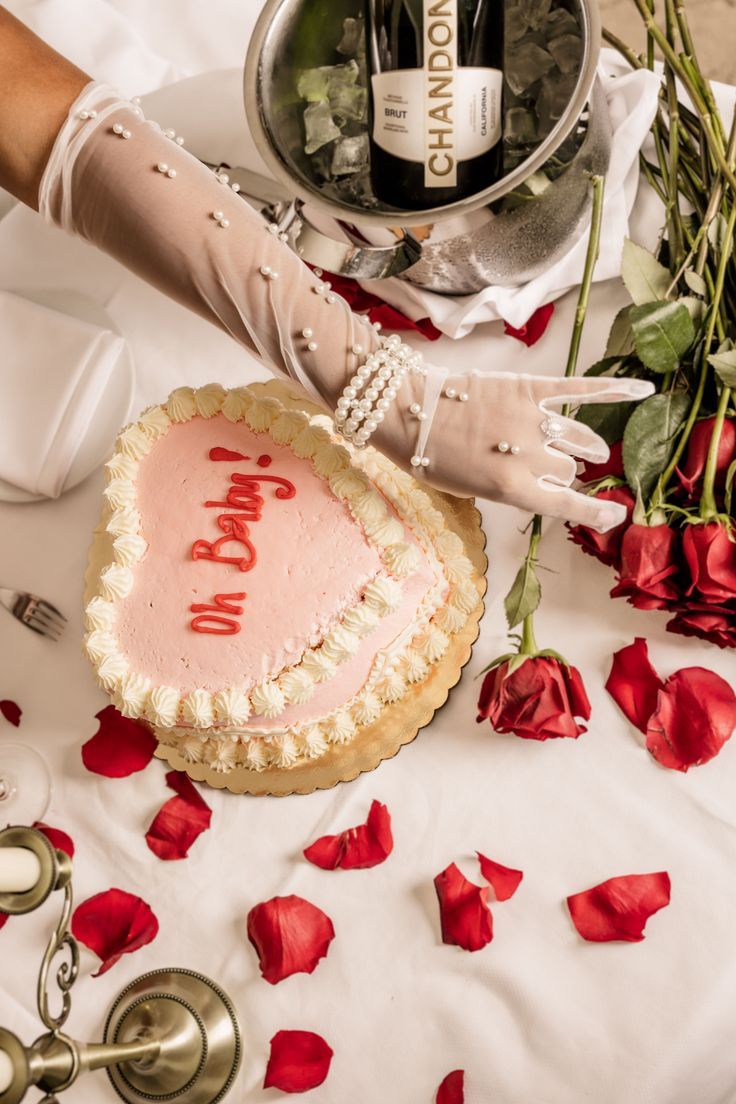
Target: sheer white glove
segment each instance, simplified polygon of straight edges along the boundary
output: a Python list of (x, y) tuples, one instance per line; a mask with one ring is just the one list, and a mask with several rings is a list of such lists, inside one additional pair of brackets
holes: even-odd
[[(232, 191), (226, 178), (218, 178), (151, 121), (144, 120), (141, 110), (104, 85), (92, 83), (80, 95), (58, 135), (41, 184), (38, 209), (47, 220), (89, 240), (165, 293), (220, 327), (263, 358), (273, 370), (299, 382), (311, 397), (333, 411), (342, 392), (359, 365), (379, 346), (375, 330), (351, 312), (343, 300), (324, 287), (253, 209)], [(426, 377), (407, 375), (370, 441), (397, 463), (440, 488), (461, 496), (481, 496), (605, 531), (624, 520), (623, 507), (584, 496), (572, 489), (577, 467), (573, 457), (601, 461), (609, 454), (604, 441), (582, 424), (559, 418), (563, 436), (551, 441), (541, 429), (548, 415), (566, 403), (626, 401), (650, 395), (652, 387), (634, 380), (556, 379), (501, 372), (444, 378), (442, 370), (430, 370)], [(428, 467), (412, 467), (411, 459), (421, 454), (429, 460)], [(411, 408), (423, 410), (427, 418), (417, 418)]]

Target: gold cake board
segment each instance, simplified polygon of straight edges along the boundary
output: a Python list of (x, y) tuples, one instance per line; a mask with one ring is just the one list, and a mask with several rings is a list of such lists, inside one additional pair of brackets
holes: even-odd
[[(450, 691), (458, 682), (479, 633), (479, 624), (484, 611), (485, 575), (488, 564), (480, 515), (472, 499), (459, 499), (421, 484), (433, 503), (444, 515), (447, 526), (462, 538), (467, 555), (475, 569), (474, 582), (478, 591), (478, 603), (461, 630), (452, 636), (448, 650), (433, 667), (430, 676), (423, 682), (411, 688), (400, 701), (385, 706), (376, 722), (359, 728), (355, 737), (346, 745), (333, 745), (319, 758), (288, 769), (270, 767), (259, 772), (240, 767), (226, 773), (217, 772), (207, 765), (187, 762), (173, 747), (159, 744), (156, 755), (175, 769), (186, 773), (194, 780), (238, 794), (285, 796), (295, 794), (307, 794), (353, 780), (361, 773), (372, 771), (385, 759), (393, 758), (403, 746), (413, 741), (447, 699)], [(111, 559), (111, 538), (100, 524), (95, 530), (85, 578), (85, 607), (90, 598), (101, 567)], [(282, 381), (274, 380), (266, 383), (249, 385), (277, 398), (287, 407), (311, 414), (325, 412)]]

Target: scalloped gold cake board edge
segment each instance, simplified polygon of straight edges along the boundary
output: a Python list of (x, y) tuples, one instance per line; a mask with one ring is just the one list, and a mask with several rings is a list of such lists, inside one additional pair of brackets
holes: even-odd
[[(290, 769), (268, 768), (258, 772), (241, 767), (223, 774), (205, 765), (187, 762), (173, 747), (159, 744), (155, 755), (196, 781), (237, 794), (281, 796), (305, 795), (353, 780), (361, 774), (374, 770), (382, 761), (395, 757), (403, 746), (412, 742), (447, 700), (451, 689), (458, 683), (479, 634), (484, 607), (488, 561), (485, 551), (486, 538), (474, 499), (459, 499), (421, 484), (433, 503), (443, 513), (447, 526), (461, 537), (468, 557), (476, 570), (474, 581), (478, 591), (478, 603), (462, 629), (451, 637), (449, 649), (434, 666), (428, 678), (410, 690), (399, 702), (385, 706), (377, 722), (360, 728), (355, 738), (346, 745), (332, 745), (320, 759), (300, 764)], [(84, 605), (88, 603), (101, 568), (110, 558), (111, 539), (100, 523), (94, 532), (85, 579)], [(282, 381), (273, 380), (265, 383), (250, 384), (279, 399), (285, 406), (312, 414), (325, 412)]]

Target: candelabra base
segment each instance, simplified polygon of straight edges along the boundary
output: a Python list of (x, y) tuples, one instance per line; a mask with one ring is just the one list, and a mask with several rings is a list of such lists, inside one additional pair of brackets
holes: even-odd
[(108, 1068), (108, 1075), (118, 1095), (129, 1104), (177, 1100), (186, 1095), (187, 1104), (217, 1104), (230, 1089), (239, 1067), (241, 1056), (241, 1038), (236, 1013), (227, 995), (211, 980), (195, 972), (179, 969), (156, 970), (137, 979), (120, 994), (109, 1013), (104, 1035), (105, 1044), (159, 1043), (157, 1050), (135, 1060), (121, 1062)]

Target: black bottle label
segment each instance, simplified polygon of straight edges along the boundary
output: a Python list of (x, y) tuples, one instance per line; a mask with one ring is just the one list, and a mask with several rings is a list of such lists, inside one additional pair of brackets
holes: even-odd
[(429, 188), (452, 188), (458, 184), (457, 172), (459, 163), (476, 159), (489, 151), (500, 141), (502, 134), (501, 104), (503, 76), (500, 69), (458, 65), (458, 0), (423, 0), (422, 40), (422, 68), (389, 70), (372, 75), (373, 111), (373, 139), (378, 146), (394, 157), (424, 165), (424, 187)]

